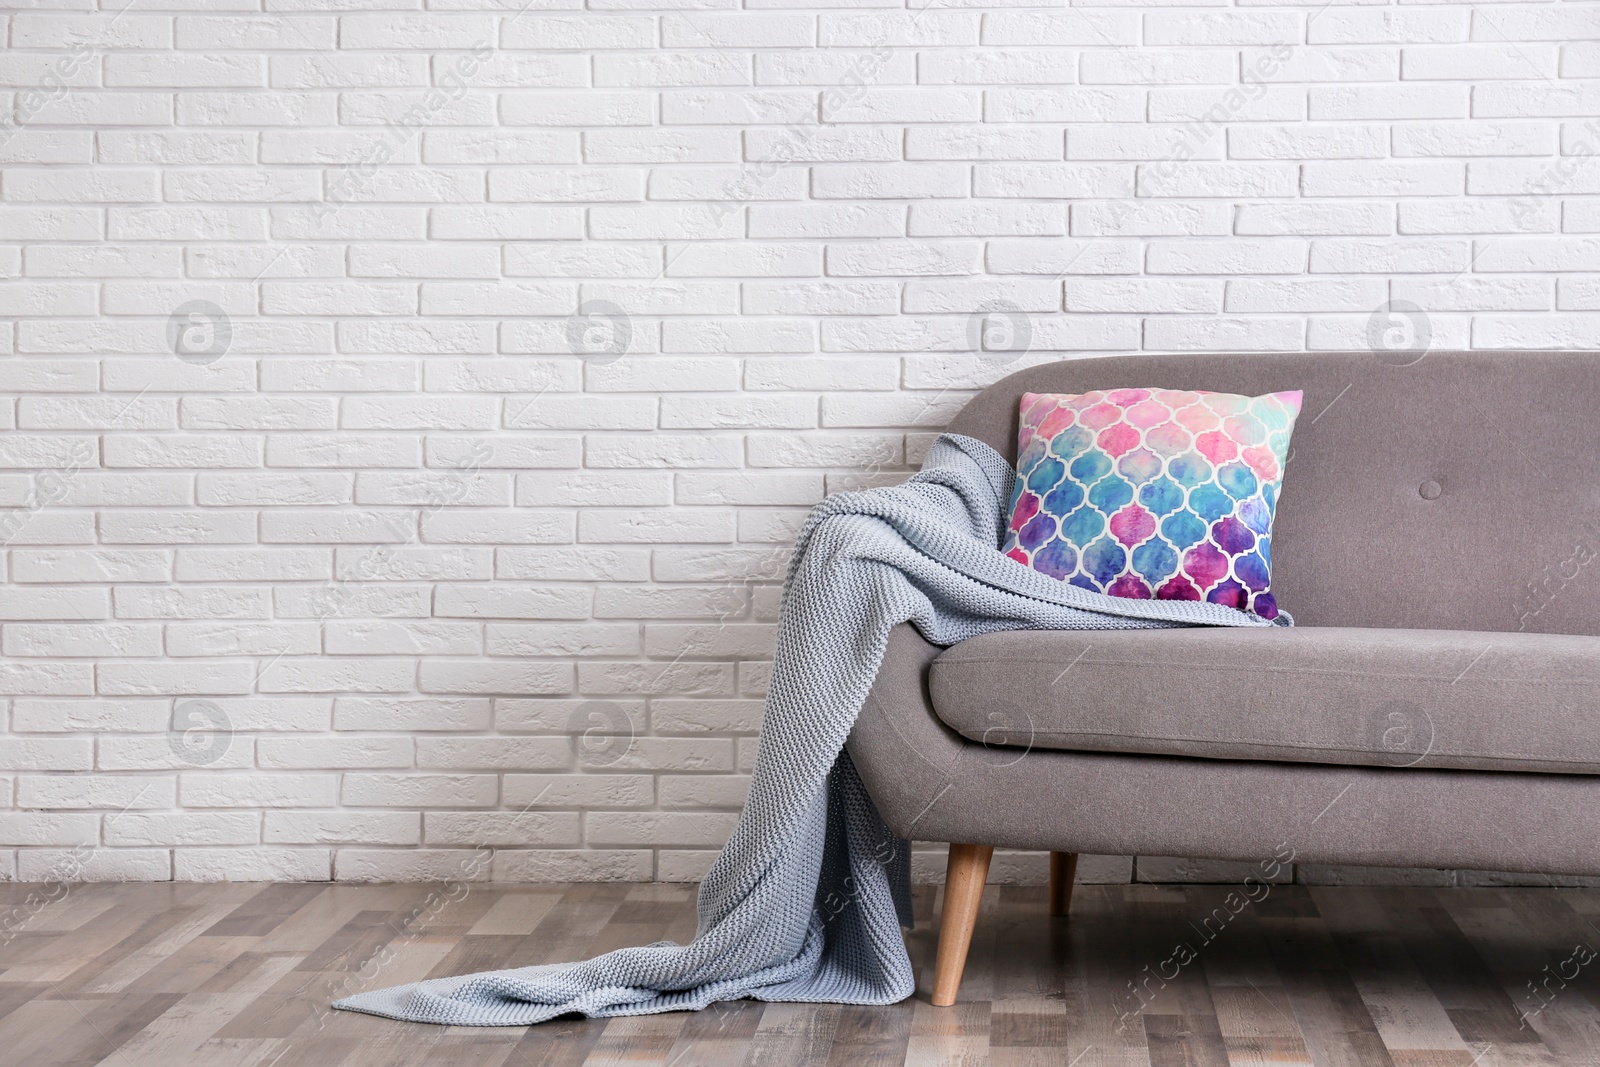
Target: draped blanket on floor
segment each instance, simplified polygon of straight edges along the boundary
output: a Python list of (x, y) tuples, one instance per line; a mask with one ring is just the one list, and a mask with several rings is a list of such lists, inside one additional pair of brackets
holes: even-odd
[(730, 998), (885, 1005), (909, 997), (915, 986), (900, 927), (910, 924), (908, 845), (893, 836), (867, 795), (843, 746), (878, 672), (891, 628), (909, 620), (934, 644), (949, 645), (988, 632), (1015, 629), (1115, 629), (1191, 625), (1253, 626), (1270, 624), (1230, 608), (1203, 602), (1121, 599), (1079, 589), (1022, 565), (999, 552), (1014, 475), (1005, 459), (979, 440), (946, 433), (933, 444), (922, 470), (901, 485), (835, 494), (814, 509), (800, 534), (785, 584), (771, 682), (750, 793), (736, 828), (698, 891), (698, 932), (688, 944), (662, 943), (613, 951), (584, 962), (534, 966), (437, 979), (352, 995), (332, 1006), (396, 1019), (455, 1025), (527, 1025), (572, 1012), (599, 1018), (699, 1008)]

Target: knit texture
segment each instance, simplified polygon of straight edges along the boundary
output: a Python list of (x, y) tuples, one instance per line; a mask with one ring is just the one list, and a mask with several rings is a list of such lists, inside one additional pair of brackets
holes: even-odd
[(877, 674), (892, 626), (909, 620), (932, 642), (945, 646), (988, 632), (1013, 629), (1110, 629), (1190, 625), (1270, 625), (1235, 609), (1205, 602), (1122, 599), (1082, 590), (1024, 566), (998, 551), (1014, 476), (1006, 459), (978, 440), (946, 433), (931, 448), (922, 471), (898, 486), (835, 494), (816, 507), (803, 528), (786, 578), (771, 683), (751, 789), (741, 820), (698, 891), (698, 934), (686, 945), (666, 943), (616, 950), (585, 962), (534, 966), (425, 981), (346, 997), (332, 1006), (399, 1019), (453, 1025), (525, 1025), (576, 1012), (597, 1018), (699, 1008), (728, 998), (885, 1005), (911, 995), (915, 981), (899, 927), (910, 924), (908, 844), (895, 838), (868, 797), (843, 746)]

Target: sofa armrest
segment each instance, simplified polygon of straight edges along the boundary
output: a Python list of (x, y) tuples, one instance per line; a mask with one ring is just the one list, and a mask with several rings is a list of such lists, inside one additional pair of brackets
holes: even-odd
[(952, 773), (969, 743), (935, 716), (927, 685), (930, 665), (944, 649), (926, 640), (910, 623), (893, 627), (879, 673), (848, 740), (847, 749), (866, 788), (892, 830), (903, 838), (913, 838), (919, 818), (950, 784)]

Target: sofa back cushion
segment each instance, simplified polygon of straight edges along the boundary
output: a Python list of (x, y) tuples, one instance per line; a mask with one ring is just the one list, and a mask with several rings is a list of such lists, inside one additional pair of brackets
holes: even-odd
[(1409, 353), (1209, 354), (1074, 359), (1035, 366), (1010, 375), (976, 396), (952, 421), (950, 430), (979, 438), (1015, 462), (1019, 403), (1023, 392), (1064, 394), (1128, 386), (1206, 390), (1252, 395), (1296, 389), (1304, 391), (1274, 525), (1272, 584), (1277, 603), (1303, 625), (1511, 631), (1600, 635), (1600, 353), (1482, 352)]

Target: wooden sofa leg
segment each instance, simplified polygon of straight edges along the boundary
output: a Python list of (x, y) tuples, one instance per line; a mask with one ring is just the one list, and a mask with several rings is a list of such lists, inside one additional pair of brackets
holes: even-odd
[(935, 968), (932, 1002), (936, 1007), (954, 1005), (964, 969), (993, 851), (991, 846), (952, 843), (949, 847), (946, 887)]
[(1050, 855), (1049, 874), (1049, 915), (1054, 916), (1066, 916), (1069, 910), (1078, 860), (1078, 854), (1052, 851)]

